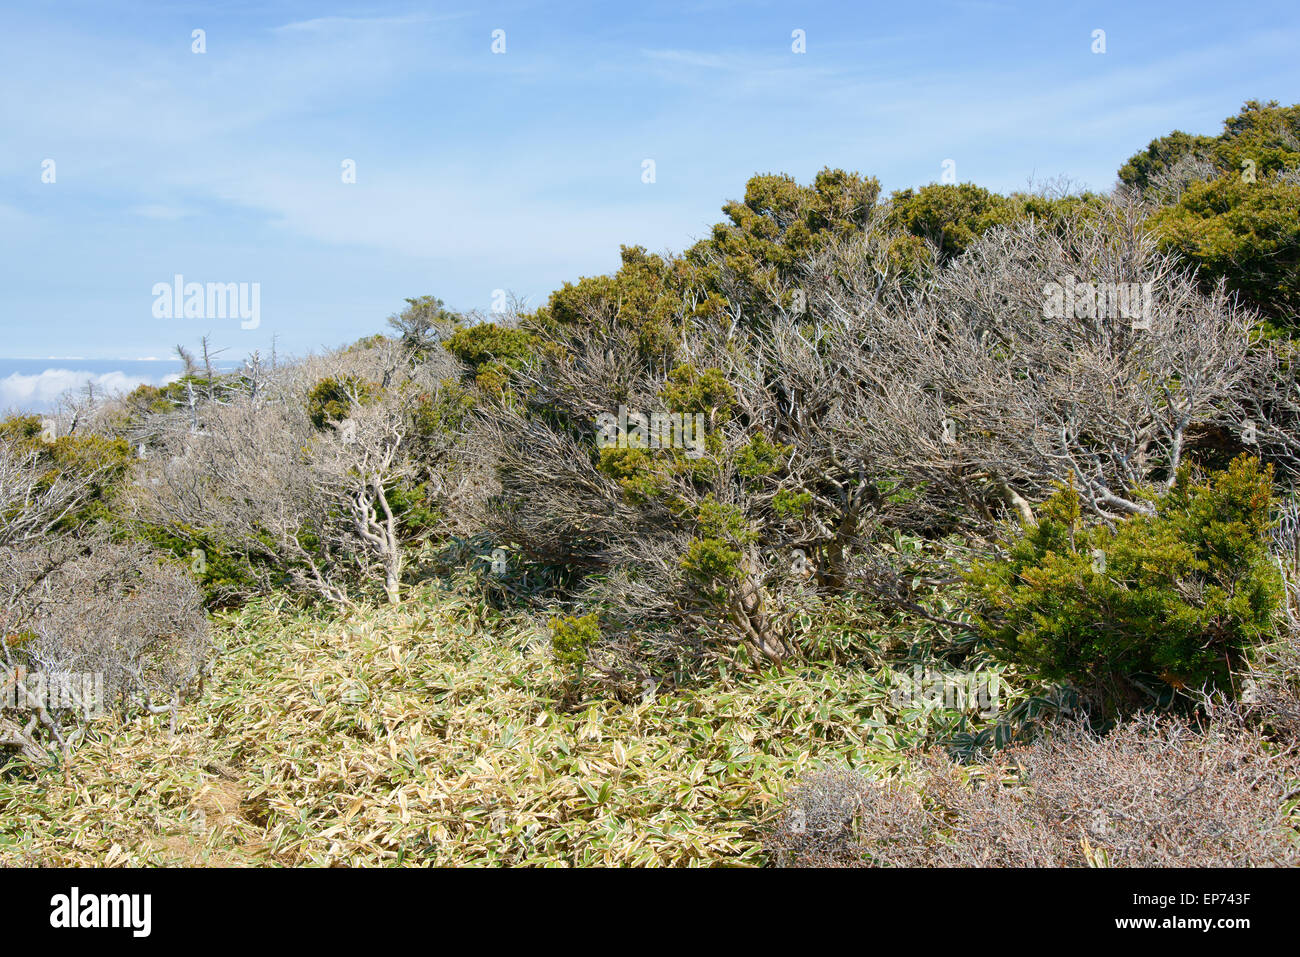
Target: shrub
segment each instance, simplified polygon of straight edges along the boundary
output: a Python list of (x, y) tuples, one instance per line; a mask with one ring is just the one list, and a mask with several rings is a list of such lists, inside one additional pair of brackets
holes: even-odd
[(1265, 103), (1252, 100), (1246, 102), (1239, 113), (1225, 120), (1223, 132), (1216, 137), (1193, 135), (1178, 131), (1152, 141), (1147, 148), (1131, 157), (1119, 171), (1119, 179), (1127, 186), (1146, 191), (1158, 185), (1161, 177), (1190, 157), (1203, 158), (1219, 173), (1242, 173), (1250, 165), (1261, 178), (1300, 165), (1300, 104), (1282, 108), (1276, 100)]
[(143, 542), (188, 564), (194, 579), (202, 591), (205, 606), (215, 608), (236, 605), (260, 591), (265, 584), (278, 580), (287, 584), (287, 577), (275, 575), (275, 562), (266, 557), (223, 541), (221, 530), (195, 528), (179, 523), (169, 527), (134, 521), (126, 525), (120, 534), (128, 539)]
[[(164, 561), (146, 546), (96, 537), (77, 542), (65, 537), (22, 549), (0, 548), (0, 623), (23, 640), (0, 642), (0, 680), (15, 681), (19, 666), (57, 683), (76, 673), (101, 675), (105, 709), (119, 701), (126, 713), (143, 709), (157, 711), (174, 704), (204, 672), (210, 655), (209, 628), (197, 586), (180, 568)], [(65, 742), (73, 709), (49, 709), (28, 725), (31, 715), (0, 715), (0, 737), (35, 758), (45, 746)]]
[[(1110, 520), (1154, 510), (1145, 490), (1171, 486), (1191, 429), (1223, 413), (1241, 380), (1254, 319), (1219, 296), (1205, 296), (1142, 231), (1140, 210), (1090, 207), (1062, 211), (1060, 220), (991, 230), (917, 288), (889, 265), (894, 231), (873, 211), (861, 233), (838, 244), (824, 235), (793, 275), (772, 264), (775, 287), (754, 287), (752, 264), (710, 259), (704, 284), (727, 292), (727, 308), (700, 310), (674, 285), (677, 267), (627, 250), (620, 274), (562, 289), (529, 326), (545, 347), (513, 377), (516, 400), (506, 408), (483, 406), (480, 434), (501, 486), (486, 530), (529, 567), (561, 567), (576, 588), (556, 598), (602, 614), (606, 642), (635, 650), (653, 669), (678, 661), (684, 650), (745, 648), (750, 662), (790, 658), (789, 622), (807, 588), (842, 595), (875, 530), (891, 520), (928, 532), (991, 531), (1008, 503), (1028, 516), (1058, 481), (1073, 474), (1090, 513)], [(1116, 288), (1146, 283), (1162, 291), (1149, 331), (1097, 305), (1045, 320), (1044, 286), (1074, 275)], [(703, 415), (705, 440), (691, 449), (644, 446), (630, 416)], [(783, 221), (784, 204), (757, 200), (741, 217), (758, 233)], [(722, 534), (709, 528), (710, 501), (738, 520)], [(662, 351), (647, 349), (646, 323), (673, 331)], [(609, 421), (627, 413), (626, 441), (609, 446)], [(784, 300), (801, 292), (802, 311)]]
[(57, 485), (78, 486), (78, 501), (61, 515), (57, 523), (58, 530), (70, 531), (88, 522), (110, 516), (109, 501), (131, 473), (133, 458), (125, 440), (92, 433), (52, 436), (44, 435), (41, 418), (34, 416), (13, 416), (0, 421), (0, 441), (8, 448), (7, 456), (25, 459), (37, 478), (31, 487), (34, 494), (46, 493)]
[(476, 372), (485, 364), (493, 361), (511, 365), (518, 364), (530, 357), (536, 340), (529, 332), (492, 323), (482, 323), (457, 330), (444, 344), (445, 348)]
[(1122, 707), (1168, 688), (1230, 688), (1248, 650), (1273, 636), (1282, 593), (1280, 577), (1268, 553), (1271, 470), (1244, 456), (1204, 483), (1194, 483), (1186, 467), (1151, 515), (1137, 515), (1111, 525), (1084, 525), (1077, 490), (1067, 485), (1042, 507), (1039, 523), (1025, 531), (1005, 560), (977, 563), (967, 577), (975, 586), (982, 629), (1002, 656), (1047, 679), (1074, 683), (1108, 708)]
[(848, 771), (825, 771), (808, 776), (790, 795), (766, 845), (773, 862), (786, 866), (1020, 867), (1099, 866), (1149, 867), (1298, 866), (1300, 843), (1286, 807), (1300, 763), (1292, 752), (1271, 753), (1263, 739), (1232, 714), (1222, 714), (1206, 727), (1180, 719), (1141, 715), (1101, 736), (1079, 725), (1064, 725), (1030, 745), (1002, 752), (990, 767), (961, 767), (939, 752), (926, 755), (914, 780), (870, 781)]
[(696, 269), (684, 260), (650, 254), (642, 247), (625, 247), (621, 248), (621, 266), (613, 275), (581, 278), (577, 283), (566, 283), (552, 294), (548, 303), (527, 319), (527, 325), (547, 344), (541, 350), (552, 358), (563, 358), (563, 337), (579, 328), (618, 324), (630, 330), (629, 345), (642, 355), (650, 357), (673, 352), (674, 332), (691, 309), (684, 301), (684, 292), (696, 279)]
[(467, 409), (466, 391), (449, 377), (457, 371), (455, 360), (440, 349), (417, 363), (402, 345), (386, 339), (369, 346), (346, 349), (272, 369), (258, 388), (219, 402), (200, 402), (189, 416), (161, 417), (151, 424), (157, 453), (139, 463), (140, 481), (133, 486), (127, 505), (148, 538), (182, 554), (211, 549), (214, 568), (235, 589), (245, 575), (257, 576), (260, 590), (286, 586), (344, 606), (381, 585), (390, 602), (400, 600), (408, 546), (416, 539), (453, 523), (445, 515), (474, 497), (468, 486), (480, 477), (458, 456)]
[(307, 412), (312, 425), (319, 430), (341, 422), (349, 417), (354, 409), (374, 400), (376, 391), (374, 387), (352, 376), (322, 378), (307, 395)]
[(551, 641), (556, 661), (563, 665), (580, 666), (586, 662), (590, 649), (598, 642), (600, 635), (598, 615), (593, 614), (581, 616), (554, 617), (550, 622)]
[[(843, 423), (829, 438), (842, 461), (858, 462), (869, 478), (899, 483), (923, 496), (930, 528), (965, 527), (987, 533), (1007, 504), (1032, 521), (1032, 505), (1050, 495), (1055, 482), (1072, 476), (1088, 511), (1108, 520), (1151, 510), (1141, 496), (1143, 487), (1167, 488), (1190, 445), (1189, 433), (1211, 421), (1238, 427), (1237, 395), (1249, 377), (1248, 360), (1258, 320), (1218, 291), (1206, 296), (1144, 229), (1140, 207), (1110, 204), (1103, 209), (1082, 206), (1051, 225), (1037, 220), (989, 230), (902, 303), (883, 300), (875, 264), (859, 256), (860, 243), (845, 244), (819, 260), (807, 280), (809, 309), (830, 327), (818, 345), (818, 364), (842, 397), (823, 413)], [(784, 356), (764, 368), (765, 385), (801, 398), (815, 387), (797, 380), (799, 355), (786, 347)], [(1070, 286), (1080, 292), (1071, 304), (1060, 294)], [(1146, 313), (1149, 329), (1134, 321)]]
[(1147, 190), (1156, 186), (1161, 176), (1190, 156), (1210, 156), (1216, 141), (1213, 137), (1189, 134), (1177, 130), (1172, 133), (1154, 140), (1143, 150), (1132, 156), (1118, 171), (1119, 180), (1127, 186), (1140, 190)]
[(1017, 217), (1016, 205), (1012, 200), (975, 185), (967, 183), (958, 185), (932, 184), (916, 190), (906, 189), (892, 195), (889, 219), (891, 224), (932, 244), (943, 260), (958, 255), (991, 227), (1011, 224)]
[(1149, 223), (1164, 245), (1198, 266), (1201, 277), (1211, 283), (1221, 279), (1281, 325), (1296, 328), (1300, 312), (1300, 184), (1273, 178), (1252, 182), (1244, 181), (1239, 172), (1229, 172), (1211, 181), (1191, 184), (1176, 205), (1158, 212)]
[(1300, 629), (1292, 625), (1278, 640), (1263, 647), (1250, 663), (1242, 694), (1242, 700), (1248, 711), (1268, 732), (1279, 739), (1292, 743), (1300, 743)]
[(480, 323), (459, 329), (444, 342), (444, 347), (469, 367), (470, 372), (481, 389), (492, 394), (500, 394), (508, 383), (510, 373), (532, 358), (538, 339), (528, 331), (490, 323)]
[(1159, 236), (1165, 249), (1174, 251), (1199, 268), (1203, 280), (1210, 284), (1222, 280), (1283, 328), (1295, 329), (1300, 313), (1300, 189), (1295, 174), (1300, 165), (1300, 104), (1282, 107), (1276, 102), (1247, 101), (1239, 114), (1225, 120), (1223, 132), (1217, 138), (1176, 132), (1153, 141), (1146, 150), (1133, 156), (1118, 173), (1123, 184), (1165, 207), (1152, 216), (1149, 225)]
[[(426, 355), (450, 334), (459, 317), (446, 309), (442, 300), (432, 295), (426, 295), (406, 299), (407, 307), (400, 313), (389, 317), (388, 324), (398, 335), (401, 346), (417, 359)], [(365, 347), (365, 341), (357, 344)]]
[(1281, 568), (1286, 597), (1279, 637), (1252, 656), (1245, 677), (1242, 699), (1250, 715), (1256, 719), (1277, 739), (1290, 743), (1300, 743), (1300, 499), (1293, 495), (1281, 504), (1279, 521), (1273, 532), (1273, 553)]
[(803, 186), (787, 175), (756, 175), (747, 182), (743, 201), (726, 203), (722, 208), (728, 221), (714, 225), (710, 238), (700, 241), (684, 255), (691, 264), (701, 267), (695, 280), (723, 298), (728, 309), (736, 307), (743, 316), (764, 310), (776, 299), (788, 306), (788, 296), (778, 292), (799, 278), (801, 260), (832, 242), (862, 233), (875, 212), (881, 186), (877, 179), (838, 169), (823, 168), (809, 186)]

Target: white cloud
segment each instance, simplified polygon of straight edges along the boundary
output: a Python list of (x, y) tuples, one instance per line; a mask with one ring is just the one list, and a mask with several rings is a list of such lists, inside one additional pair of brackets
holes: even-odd
[(0, 380), (0, 410), (19, 409), (31, 411), (43, 411), (49, 409), (60, 395), (70, 390), (79, 390), (92, 382), (97, 392), (112, 394), (131, 391), (140, 385), (153, 382), (149, 378), (128, 375), (120, 370), (99, 374), (86, 370), (51, 368), (37, 374), (14, 373)]
[(31, 218), (29, 215), (18, 208), (4, 203), (0, 203), (0, 224), (15, 227), (26, 226), (30, 224)]
[(351, 30), (361, 27), (381, 27), (400, 26), (415, 23), (428, 22), (432, 19), (445, 20), (458, 18), (467, 14), (455, 14), (434, 18), (421, 14), (392, 17), (358, 17), (330, 16), (292, 22), (273, 28), (273, 32), (318, 32), (330, 30)]
[(176, 221), (192, 214), (187, 208), (158, 203), (136, 206), (131, 209), (132, 213), (143, 218), (164, 221)]

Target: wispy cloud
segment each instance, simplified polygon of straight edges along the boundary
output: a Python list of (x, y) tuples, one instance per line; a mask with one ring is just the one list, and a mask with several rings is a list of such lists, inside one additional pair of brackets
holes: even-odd
[(318, 33), (322, 32), (376, 27), (381, 28), (398, 27), (412, 24), (455, 20), (468, 16), (467, 12), (442, 14), (437, 16), (421, 13), (398, 16), (374, 17), (327, 16), (287, 23), (273, 28), (273, 32), (289, 33), (294, 32), (305, 32)]
[(700, 68), (733, 71), (745, 69), (747, 65), (752, 66), (753, 59), (729, 54), (673, 49), (649, 49), (641, 51), (643, 55), (653, 59)]
[[(879, 176), (887, 189), (929, 183), (953, 157), (959, 178), (1002, 190), (1060, 173), (1105, 188), (1124, 157), (1173, 127), (1209, 133), (1247, 97), (1285, 97), (1294, 86), (1295, 8), (1263, 0), (1251, 19), (1199, 0), (1179, 5), (1181, 19), (1117, 7), (1106, 16), (1110, 53), (1088, 54), (1090, 22), (1054, 8), (1008, 18), (986, 3), (942, 4), (946, 18), (919, 7), (869, 8), (848, 3), (799, 11), (724, 2), (641, 9), (523, 1), (493, 9), (428, 12), (391, 4), (375, 15), (329, 0), (301, 20), (279, 7), (237, 4), (194, 25), (188, 13), (116, 19), (88, 0), (75, 0), (84, 22), (56, 5), (19, 8), (0, 35), (6, 82), (0, 85), (0, 255), (12, 276), (0, 300), (0, 319), (11, 350), (40, 355), (76, 348), (90, 355), (159, 354), (210, 329), (151, 321), (149, 287), (173, 274), (262, 283), (265, 324), (230, 348), (268, 347), (272, 333), (290, 350), (371, 332), (404, 296), (433, 291), (458, 308), (485, 307), (497, 287), (542, 299), (557, 283), (614, 267), (620, 242), (681, 249), (706, 231), (754, 172), (788, 172), (805, 181), (827, 164)], [(193, 25), (207, 28), (207, 54), (192, 54), (189, 36)], [(40, 160), (58, 160), (58, 185), (40, 183)], [(506, 29), (509, 53), (491, 53), (491, 30)], [(794, 27), (807, 28), (807, 54), (790, 50)], [(640, 180), (645, 158), (658, 164), (655, 184)], [(344, 159), (356, 161), (356, 183), (339, 178)]]
[(181, 207), (164, 204), (155, 203), (132, 207), (130, 212), (135, 215), (147, 219), (165, 221), (173, 221), (183, 219), (194, 214), (191, 210)]

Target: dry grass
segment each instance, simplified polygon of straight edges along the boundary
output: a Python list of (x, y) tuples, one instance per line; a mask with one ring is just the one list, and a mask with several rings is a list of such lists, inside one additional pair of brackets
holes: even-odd
[(939, 754), (927, 755), (912, 775), (874, 782), (849, 771), (813, 773), (791, 795), (768, 844), (778, 862), (798, 866), (1050, 866), (1182, 867), (1300, 865), (1299, 760), (1293, 750), (1274, 747), (1231, 712), (1223, 712), (1205, 728), (1179, 718), (1141, 715), (1100, 737), (1068, 723), (1033, 744), (1002, 752), (991, 767), (960, 767)]
[(166, 716), (95, 724), (66, 767), (35, 768), (16, 759), (0, 773), (0, 865), (527, 865), (900, 864), (929, 865), (1244, 864), (1300, 862), (1291, 830), (1300, 768), (1294, 753), (1276, 754), (1248, 727), (1199, 730), (1182, 722), (1136, 722), (1098, 741), (1075, 729), (1004, 754), (995, 766), (960, 765), (916, 750), (952, 728), (953, 714), (896, 708), (885, 675), (832, 664), (738, 678), (632, 705), (594, 699), (566, 712), (543, 631), (484, 620), (466, 604), (431, 589), (398, 606), (327, 619), (263, 601), (217, 622), (220, 652), (204, 698), (183, 708), (177, 734), (168, 736)]
[(0, 864), (89, 865), (390, 865), (403, 864), (654, 865), (755, 864), (763, 861), (761, 839), (784, 788), (825, 761), (888, 772), (914, 737), (907, 727), (887, 727), (889, 686), (870, 673), (818, 668), (723, 681), (694, 696), (665, 696), (634, 706), (595, 700), (568, 714), (556, 708), (558, 675), (539, 632), (494, 625), (490, 635), (456, 603), (431, 592), (401, 605), (328, 621), (261, 603), (225, 619), (216, 631), (221, 650), (204, 699), (184, 708), (177, 734), (169, 740), (162, 718), (142, 718), (122, 728), (99, 723), (65, 770), (12, 766), (0, 776)]

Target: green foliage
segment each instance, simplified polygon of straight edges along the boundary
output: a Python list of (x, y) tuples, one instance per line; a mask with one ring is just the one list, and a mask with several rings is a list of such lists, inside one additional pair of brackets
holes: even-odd
[(408, 539), (437, 528), (444, 516), (435, 503), (435, 493), (432, 483), (428, 481), (422, 482), (405, 481), (385, 486), (385, 496), (394, 515)]
[(1175, 251), (1197, 266), (1203, 279), (1211, 282), (1223, 278), (1231, 290), (1239, 292), (1283, 325), (1295, 327), (1300, 310), (1300, 183), (1287, 183), (1274, 178), (1247, 183), (1238, 173), (1230, 172), (1214, 180), (1192, 184), (1173, 207), (1162, 209), (1149, 222), (1165, 247)]
[(262, 590), (269, 564), (264, 560), (255, 561), (248, 553), (223, 546), (219, 532), (212, 529), (200, 529), (182, 526), (170, 530), (138, 522), (120, 527), (118, 534), (127, 539), (144, 542), (186, 564), (203, 594), (205, 605), (210, 608), (228, 607)]
[(724, 266), (740, 281), (742, 290), (751, 291), (741, 305), (747, 313), (766, 304), (767, 292), (798, 280), (797, 264), (802, 258), (831, 241), (861, 232), (878, 199), (880, 188), (877, 179), (838, 169), (825, 168), (817, 174), (811, 186), (800, 186), (790, 175), (756, 175), (747, 182), (743, 202), (730, 202), (721, 207), (730, 221), (715, 225), (709, 239), (700, 242), (685, 254), (688, 261), (702, 267), (698, 279), (708, 288), (716, 281), (718, 265)]
[(755, 479), (771, 475), (779, 469), (782, 460), (792, 454), (793, 446), (771, 443), (761, 432), (755, 434), (747, 445), (740, 447), (735, 456), (737, 470), (742, 477)]
[(743, 554), (724, 539), (712, 538), (699, 538), (691, 540), (681, 561), (682, 567), (703, 589), (704, 596), (715, 603), (723, 602), (728, 592), (725, 583), (740, 581), (743, 576)]
[(510, 372), (518, 368), (533, 357), (538, 343), (537, 337), (527, 331), (488, 322), (460, 328), (443, 343), (444, 347), (469, 367), (478, 385), (488, 393), (501, 394), (508, 383)]
[(1050, 226), (1085, 215), (1107, 201), (1103, 196), (1091, 193), (1055, 197), (1022, 193), (1003, 196), (970, 183), (961, 185), (931, 184), (917, 190), (907, 189), (897, 192), (891, 197), (888, 223), (901, 232), (890, 244), (888, 254), (892, 266), (903, 274), (917, 279), (932, 265), (925, 243), (929, 242), (938, 249), (939, 264), (961, 254), (989, 229), (1032, 219)]
[(1147, 148), (1131, 157), (1119, 171), (1119, 179), (1127, 185), (1142, 189), (1150, 188), (1158, 174), (1165, 172), (1186, 156), (1198, 156), (1210, 161), (1219, 173), (1240, 175), (1250, 165), (1261, 179), (1282, 170), (1300, 166), (1300, 104), (1282, 108), (1276, 100), (1263, 103), (1251, 99), (1244, 104), (1240, 113), (1225, 120), (1223, 132), (1217, 137), (1187, 134), (1179, 130), (1152, 141)]
[(556, 661), (562, 665), (579, 666), (586, 661), (591, 647), (599, 642), (600, 635), (599, 618), (595, 613), (582, 616), (565, 616), (552, 618), (549, 623), (552, 647)]
[(383, 334), (376, 333), (368, 336), (364, 336), (342, 350), (345, 353), (363, 353), (375, 348), (378, 348), (390, 340)]
[(356, 403), (366, 404), (376, 397), (377, 387), (350, 376), (339, 378), (327, 377), (316, 384), (309, 393), (307, 409), (310, 420), (315, 427), (322, 430), (329, 424), (341, 422), (348, 417)]
[(1252, 100), (1245, 103), (1240, 113), (1225, 120), (1224, 129), (1214, 148), (1215, 162), (1221, 170), (1241, 172), (1245, 161), (1251, 160), (1261, 176), (1300, 166), (1300, 104), (1282, 108), (1275, 100), (1265, 104)]
[(706, 412), (725, 420), (735, 403), (735, 393), (720, 370), (715, 368), (700, 370), (689, 364), (676, 366), (669, 374), (668, 379), (660, 394), (671, 412), (687, 413)]
[(719, 502), (710, 495), (702, 501), (696, 510), (695, 518), (701, 533), (707, 537), (726, 538), (741, 544), (750, 544), (758, 540), (758, 536), (746, 519), (743, 509), (738, 506)]
[(133, 460), (130, 448), (124, 439), (111, 438), (96, 434), (61, 436), (51, 441), (45, 441), (41, 418), (33, 415), (19, 415), (0, 420), (0, 441), (7, 441), (22, 451), (35, 454), (37, 466), (42, 470), (42, 485), (48, 486), (61, 476), (73, 480), (90, 477), (88, 498), (83, 505), (63, 518), (59, 525), (61, 529), (70, 530), (91, 520), (111, 518), (110, 505), (112, 496), (131, 473)]
[(39, 448), (43, 430), (41, 417), (34, 415), (16, 415), (0, 420), (0, 439), (28, 449)]
[(1011, 224), (1018, 216), (1016, 204), (1011, 200), (976, 185), (967, 183), (958, 185), (930, 184), (917, 190), (905, 189), (891, 196), (890, 223), (913, 236), (933, 243), (939, 250), (941, 261), (961, 253), (990, 227)]
[(812, 493), (805, 491), (798, 492), (784, 488), (774, 495), (772, 503), (773, 508), (777, 515), (783, 517), (794, 517), (806, 511), (813, 503)]
[(723, 602), (728, 594), (728, 584), (739, 582), (745, 575), (744, 548), (758, 540), (758, 533), (751, 525), (740, 507), (718, 502), (712, 495), (703, 500), (695, 511), (697, 536), (690, 541), (681, 562), (682, 569), (702, 588), (705, 597), (712, 602)]
[(632, 500), (643, 501), (656, 497), (663, 489), (665, 474), (654, 457), (649, 451), (637, 448), (608, 447), (600, 450), (598, 468), (602, 473), (618, 482)]
[(445, 309), (443, 301), (432, 294), (406, 299), (407, 307), (399, 314), (388, 318), (389, 326), (399, 335), (401, 342), (417, 356), (425, 354), (451, 331), (458, 319), (456, 314)]
[(130, 471), (132, 459), (130, 448), (124, 439), (116, 439), (94, 434), (82, 436), (61, 436), (47, 447), (52, 468), (59, 473), (86, 474), (102, 470), (105, 476), (96, 487), (99, 493), (123, 479)]
[(1057, 229), (1065, 222), (1075, 222), (1094, 216), (1106, 207), (1111, 200), (1103, 194), (1086, 192), (1082, 193), (1051, 197), (1038, 194), (1013, 193), (1009, 198), (1015, 203), (1017, 220), (1031, 219)]
[(1153, 187), (1156, 175), (1167, 171), (1180, 160), (1188, 156), (1207, 156), (1212, 152), (1216, 142), (1215, 138), (1201, 135), (1195, 135), (1176, 130), (1170, 134), (1153, 140), (1146, 149), (1132, 156), (1118, 171), (1119, 180), (1129, 186), (1143, 190)]
[(407, 452), (417, 467), (414, 480), (408, 479), (386, 491), (390, 505), (408, 532), (419, 534), (436, 529), (446, 516), (443, 508), (436, 504), (439, 473), (445, 468), (448, 447), (467, 427), (476, 403), (474, 391), (452, 380), (442, 380), (435, 389), (417, 394), (411, 413), (406, 442)]
[(981, 628), (1000, 655), (1048, 680), (1074, 683), (1115, 709), (1172, 687), (1228, 689), (1248, 650), (1272, 636), (1283, 586), (1267, 551), (1272, 471), (1244, 455), (1202, 484), (1194, 483), (1184, 468), (1171, 491), (1158, 502), (1155, 515), (1131, 517), (1111, 527), (1083, 527), (1078, 492), (1066, 485), (1040, 509), (1040, 521), (1013, 545), (1006, 560), (977, 563), (968, 576), (977, 596)]
[(622, 246), (620, 269), (612, 275), (582, 278), (576, 283), (565, 283), (532, 318), (532, 325), (543, 333), (554, 327), (581, 327), (594, 323), (610, 322), (625, 331), (630, 345), (647, 358), (672, 353), (675, 341), (674, 333), (686, 313), (682, 294), (692, 283), (693, 268), (681, 259), (650, 254), (641, 246)]
[(173, 410), (181, 397), (174, 382), (162, 387), (157, 387), (146, 384), (142, 384), (125, 397), (124, 405), (137, 416), (148, 414), (164, 414)]
[(193, 368), (174, 381), (158, 387), (142, 384), (124, 397), (116, 410), (111, 410), (107, 421), (120, 432), (128, 431), (134, 426), (143, 423), (148, 416), (169, 413), (189, 405), (192, 397), (197, 403), (209, 399), (224, 400), (239, 392), (246, 392), (250, 380), (241, 372), (225, 375), (214, 372), (210, 379), (205, 372)]
[[(1300, 104), (1282, 108), (1275, 100), (1265, 104), (1252, 100), (1244, 104), (1240, 113), (1225, 120), (1223, 132), (1218, 137), (1196, 136), (1178, 131), (1158, 139), (1130, 159), (1119, 172), (1121, 181), (1144, 192), (1153, 186), (1157, 177), (1187, 155), (1202, 157), (1218, 175), (1206, 181), (1192, 183), (1172, 206), (1160, 210), (1148, 221), (1164, 248), (1176, 252), (1196, 267), (1207, 284), (1223, 279), (1229, 289), (1239, 293), (1280, 327), (1296, 328), (1300, 314), (1300, 186), (1293, 172), (1300, 167)], [(1280, 174), (1292, 170), (1287, 180)]]
[(431, 439), (441, 436), (453, 435), (465, 428), (469, 416), (476, 404), (472, 391), (451, 380), (443, 380), (435, 391), (422, 393), (417, 398), (412, 415), (414, 428), (411, 441), (416, 442), (423, 438)]
[(788, 287), (799, 281), (798, 262), (809, 253), (834, 240), (854, 235), (863, 229), (880, 193), (877, 180), (841, 170), (823, 169), (809, 186), (802, 186), (786, 175), (759, 175), (748, 180), (743, 201), (724, 204), (727, 221), (714, 226), (712, 234), (679, 257), (649, 254), (643, 247), (621, 247), (621, 266), (614, 275), (584, 278), (576, 283), (567, 283), (531, 318), (532, 325), (544, 334), (551, 327), (611, 323), (625, 334), (631, 347), (648, 360), (671, 362), (682, 325), (694, 319), (713, 320), (738, 310), (742, 318), (756, 316), (772, 305), (773, 289), (790, 305)]

